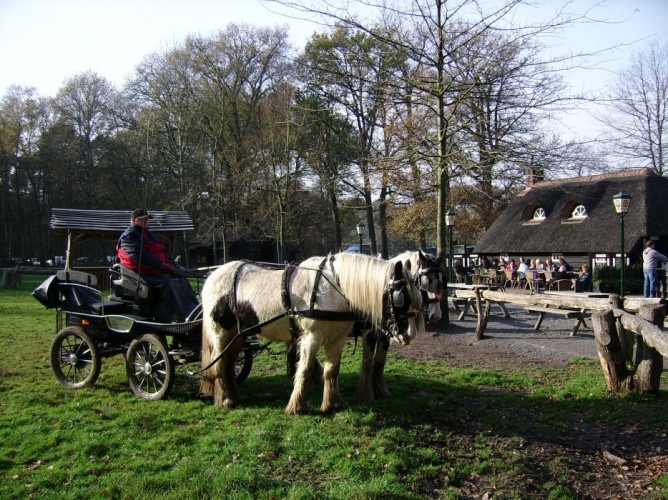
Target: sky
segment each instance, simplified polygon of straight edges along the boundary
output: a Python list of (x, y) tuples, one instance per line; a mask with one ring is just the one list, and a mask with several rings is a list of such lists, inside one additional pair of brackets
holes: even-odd
[[(257, 26), (270, 27), (288, 24), (291, 43), (300, 48), (314, 31), (323, 31), (318, 24), (279, 15), (275, 4), (266, 4), (258, 0), (0, 0), (0, 98), (4, 96), (9, 86), (13, 84), (36, 88), (38, 96), (54, 96), (67, 79), (90, 69), (119, 88), (144, 58), (153, 53), (162, 53), (181, 43), (188, 34), (211, 35), (231, 23), (246, 23)], [(562, 39), (556, 41), (559, 49), (574, 51), (605, 48), (618, 44), (631, 44), (622, 49), (613, 51), (594, 61), (601, 68), (596, 71), (571, 71), (568, 84), (579, 90), (601, 90), (614, 76), (614, 72), (628, 65), (631, 53), (640, 50), (652, 36), (668, 41), (668, 0), (603, 0), (591, 12), (592, 16), (614, 22), (614, 24), (587, 25), (567, 32)], [(555, 0), (543, 0), (542, 6), (525, 11), (530, 15), (545, 19), (555, 10)], [(569, 8), (581, 10), (596, 4), (598, 0), (572, 0)], [(583, 115), (575, 113), (569, 118), (574, 127), (582, 127)]]

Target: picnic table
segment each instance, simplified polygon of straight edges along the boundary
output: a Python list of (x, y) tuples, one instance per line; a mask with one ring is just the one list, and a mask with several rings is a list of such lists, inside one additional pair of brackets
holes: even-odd
[[(477, 313), (477, 320), (476, 335), (478, 340), (483, 338), (492, 305), (498, 305), (501, 309), (505, 317), (510, 317), (503, 300), (482, 298), (482, 293), (485, 291), (489, 292), (498, 290), (500, 286), (489, 284), (476, 284), (454, 283), (448, 283), (447, 286), (455, 291), (455, 295), (451, 299), (454, 307), (458, 310), (458, 305), (462, 304), (464, 309), (459, 316), (459, 320), (463, 319), (471, 308)], [(485, 303), (485, 307), (483, 309), (483, 299)]]

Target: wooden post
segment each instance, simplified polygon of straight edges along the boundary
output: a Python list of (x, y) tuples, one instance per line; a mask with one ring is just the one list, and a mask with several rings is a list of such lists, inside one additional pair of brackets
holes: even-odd
[[(634, 384), (637, 392), (644, 393), (658, 393), (660, 386), (660, 379), (663, 368), (663, 356), (655, 349), (647, 345), (644, 341), (642, 336), (638, 335), (637, 340), (635, 363), (636, 368)], [(639, 311), (639, 316), (653, 324), (662, 327), (665, 317), (665, 310), (663, 306), (646, 305), (641, 307)]]
[(483, 304), (481, 296), (483, 291), (478, 287), (475, 291), (475, 296), (477, 311), (477, 319), (476, 340), (479, 341), (484, 338), (484, 332), (487, 325), (490, 312), (491, 304), (489, 300), (485, 300), (485, 306), (483, 309)]
[(598, 354), (607, 384), (610, 390), (617, 395), (626, 393), (633, 388), (633, 378), (627, 368), (625, 359), (619, 339), (617, 331), (617, 324), (612, 310), (593, 313), (591, 318), (597, 344)]
[(6, 269), (2, 271), (0, 286), (2, 288), (15, 288), (22, 284), (22, 277), (20, 271), (20, 266), (17, 265), (14, 270)]

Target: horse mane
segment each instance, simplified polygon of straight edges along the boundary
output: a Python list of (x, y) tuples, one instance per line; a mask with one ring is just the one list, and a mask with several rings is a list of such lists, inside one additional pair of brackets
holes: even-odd
[(412, 251), (408, 250), (390, 259), (390, 262), (395, 263), (401, 261), (404, 265), (407, 260), (411, 262), (411, 268), (410, 270), (412, 274), (416, 274), (419, 264), (419, 253), (416, 251)]
[(354, 311), (358, 312), (369, 318), (376, 328), (382, 325), (384, 302), (384, 294), (393, 276), (395, 264), (381, 259), (365, 255), (345, 252), (334, 255), (334, 269), (342, 292), (349, 302)]

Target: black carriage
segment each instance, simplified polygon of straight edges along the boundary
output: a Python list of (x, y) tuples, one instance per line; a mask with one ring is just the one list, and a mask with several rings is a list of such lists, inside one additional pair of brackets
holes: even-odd
[[(202, 317), (198, 296), (186, 279), (173, 279), (171, 284), (175, 289), (176, 303), (167, 305), (173, 317), (167, 322), (161, 312), (166, 308), (155, 300), (150, 286), (131, 270), (116, 264), (109, 268), (77, 270), (71, 267), (73, 244), (88, 239), (115, 240), (127, 225), (130, 218), (130, 211), (102, 211), (54, 209), (50, 225), (57, 232), (67, 235), (67, 254), (65, 267), (48, 278), (33, 292), (33, 296), (44, 305), (56, 310), (56, 334), (51, 344), (50, 363), (56, 378), (61, 385), (71, 388), (91, 387), (95, 383), (99, 375), (103, 358), (119, 354), (123, 355), (129, 384), (136, 395), (149, 400), (161, 399), (168, 395), (174, 383), (176, 366), (182, 366), (187, 375), (196, 375), (200, 359)], [(154, 232), (167, 239), (193, 229), (189, 216), (183, 212), (151, 212), (156, 220)], [(257, 341), (249, 338), (239, 356), (236, 368), (238, 382), (243, 381), (250, 372), (254, 354), (261, 349)]]

